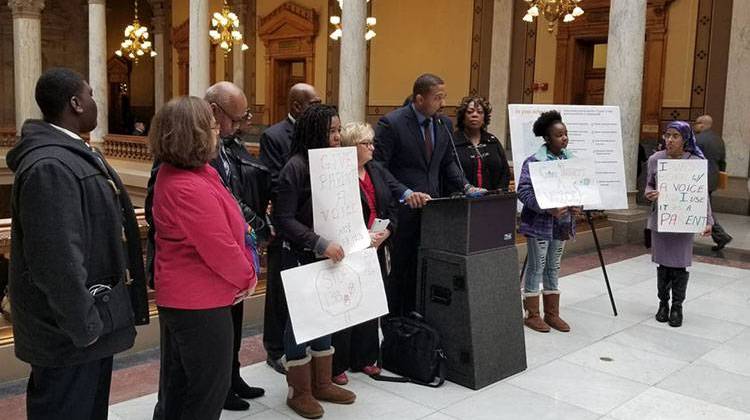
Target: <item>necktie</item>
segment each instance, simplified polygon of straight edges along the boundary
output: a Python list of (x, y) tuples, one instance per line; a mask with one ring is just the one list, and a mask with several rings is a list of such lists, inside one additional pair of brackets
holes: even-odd
[(426, 161), (430, 162), (433, 151), (432, 135), (432, 131), (430, 125), (431, 119), (425, 119), (422, 124), (423, 128), (425, 147), (425, 151)]

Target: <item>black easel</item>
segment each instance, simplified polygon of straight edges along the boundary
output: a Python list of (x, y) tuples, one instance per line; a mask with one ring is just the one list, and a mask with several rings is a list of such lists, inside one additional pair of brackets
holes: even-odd
[(604, 276), (606, 286), (609, 297), (613, 311), (615, 317), (618, 314), (609, 281), (601, 249), (595, 227), (593, 221), (592, 216), (593, 210), (585, 210), (584, 212), (587, 220), (592, 232), (600, 263)]

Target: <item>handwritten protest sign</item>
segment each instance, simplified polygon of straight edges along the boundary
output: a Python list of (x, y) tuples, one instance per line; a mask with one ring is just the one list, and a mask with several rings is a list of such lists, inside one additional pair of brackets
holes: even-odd
[(346, 253), (366, 249), (370, 244), (370, 238), (364, 220), (360, 197), (357, 164), (356, 147), (345, 147), (343, 148), (327, 148), (310, 150), (309, 154), (314, 230), (319, 235), (326, 239), (337, 242), (341, 245)]
[(543, 144), (543, 139), (534, 135), (532, 127), (534, 122), (542, 112), (555, 109), (559, 111), (568, 130), (569, 142), (567, 149), (578, 158), (587, 160), (593, 164), (601, 198), (600, 203), (585, 205), (585, 209), (611, 210), (628, 208), (620, 116), (620, 109), (615, 106), (595, 106), (532, 104), (508, 104), (514, 173), (517, 185), (523, 162)]
[(281, 272), (290, 318), (297, 343), (303, 343), (383, 315), (389, 312), (376, 248), (367, 248), (347, 255), (340, 263), (333, 263), (330, 259), (286, 270)]
[(657, 164), (657, 184), (659, 195), (657, 202), (658, 208), (658, 232), (675, 232), (692, 233), (703, 232), (707, 223), (707, 203), (708, 199), (707, 186), (707, 161), (702, 159), (660, 159)]
[(538, 204), (543, 209), (555, 208), (571, 206), (594, 205), (601, 201), (598, 184), (595, 173), (594, 167), (591, 162), (581, 159), (569, 159), (567, 160), (557, 160), (529, 163), (529, 172)]

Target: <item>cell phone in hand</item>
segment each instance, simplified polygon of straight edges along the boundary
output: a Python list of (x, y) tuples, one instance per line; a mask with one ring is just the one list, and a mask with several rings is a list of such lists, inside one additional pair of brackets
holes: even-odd
[(372, 227), (370, 228), (370, 232), (373, 233), (381, 232), (385, 230), (388, 226), (390, 222), (390, 220), (386, 219), (382, 219), (376, 218), (373, 223)]

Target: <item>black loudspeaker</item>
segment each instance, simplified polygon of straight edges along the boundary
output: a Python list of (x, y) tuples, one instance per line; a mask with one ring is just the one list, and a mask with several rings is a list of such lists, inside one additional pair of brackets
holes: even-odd
[(417, 281), (417, 310), (424, 315), (426, 322), (441, 333), (441, 342), (447, 357), (447, 380), (476, 390), (527, 369), (518, 275), (519, 271), (517, 251), (514, 246), (467, 255), (463, 255), (432, 249), (421, 249), (419, 259), (420, 263)]

